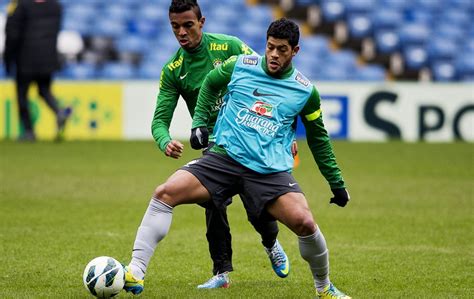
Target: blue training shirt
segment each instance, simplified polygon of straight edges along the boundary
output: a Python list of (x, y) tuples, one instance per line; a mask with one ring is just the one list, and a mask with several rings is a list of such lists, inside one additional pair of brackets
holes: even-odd
[(228, 155), (241, 164), (257, 172), (264, 174), (291, 170), (293, 166), (293, 157), (291, 153), (291, 145), (296, 135), (292, 126), (296, 116), (300, 113), (310, 97), (313, 87), (309, 80), (295, 69), (289, 78), (279, 79), (269, 76), (262, 68), (263, 57), (239, 55), (228, 88), (228, 93), (225, 98), (214, 129), (217, 144), (221, 146), (227, 151)]

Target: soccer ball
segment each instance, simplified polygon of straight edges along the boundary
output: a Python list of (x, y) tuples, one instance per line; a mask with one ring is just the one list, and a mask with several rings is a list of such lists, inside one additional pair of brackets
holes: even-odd
[(113, 297), (120, 293), (125, 283), (125, 273), (122, 265), (118, 261), (111, 257), (105, 256), (97, 257), (90, 261), (85, 268), (83, 275), (83, 281), (86, 288), (91, 294), (99, 298), (108, 298)]

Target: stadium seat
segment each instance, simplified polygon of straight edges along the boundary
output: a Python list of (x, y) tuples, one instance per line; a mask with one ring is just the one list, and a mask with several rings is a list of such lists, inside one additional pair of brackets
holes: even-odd
[(457, 57), (455, 61), (456, 72), (458, 73), (460, 80), (467, 81), (474, 81), (474, 60), (472, 54), (473, 53), (468, 53), (464, 52)]
[(348, 15), (355, 14), (359, 14), (361, 13), (366, 14), (370, 12), (376, 7), (377, 1), (375, 0), (345, 0), (345, 8), (346, 12)]
[(168, 10), (164, 8), (160, 5), (157, 5), (153, 3), (142, 3), (144, 4), (140, 5), (136, 11), (135, 18), (137, 20), (142, 19), (159, 22), (162, 20), (168, 20)]
[(386, 54), (390, 54), (395, 52), (399, 50), (400, 46), (400, 42), (399, 37), (396, 31), (392, 30), (379, 30), (375, 33), (374, 38), (374, 40), (377, 53)]
[(430, 36), (430, 32), (429, 27), (424, 24), (420, 23), (409, 23), (402, 26), (399, 31), (400, 42), (402, 46), (423, 45), (428, 40)]
[(408, 46), (403, 49), (402, 53), (405, 64), (405, 67), (409, 70), (415, 70), (417, 71), (426, 66), (427, 66), (428, 62), (428, 54), (424, 46)]
[(443, 37), (439, 37), (435, 35), (435, 37), (430, 40), (427, 46), (430, 61), (431, 60), (453, 60), (459, 52), (459, 48), (456, 42), (452, 40)]
[(461, 26), (457, 26), (453, 24), (443, 21), (442, 21), (435, 26), (432, 33), (432, 36), (437, 38), (441, 38), (454, 41), (458, 43), (462, 43), (465, 40), (466, 36), (466, 30)]
[(330, 52), (330, 47), (328, 38), (324, 36), (320, 35), (313, 35), (311, 36), (305, 36), (301, 37), (300, 42), (301, 51), (298, 55), (302, 54), (303, 53), (311, 53), (315, 56), (320, 57), (326, 57)]
[(456, 71), (454, 63), (453, 63), (449, 61), (436, 61), (432, 63), (430, 68), (432, 73), (433, 80), (436, 81), (447, 82), (456, 80)]
[(444, 22), (448, 23), (455, 27), (459, 27), (463, 28), (467, 27), (471, 22), (472, 24), (472, 15), (470, 15), (469, 11), (464, 10), (460, 9), (456, 9), (450, 8), (451, 9), (444, 10), (440, 17), (443, 21)]
[(137, 35), (129, 34), (130, 35), (125, 35), (116, 40), (116, 48), (119, 53), (121, 52), (125, 52), (141, 54), (145, 53), (148, 49), (149, 49), (150, 45), (149, 39), (144, 38)]
[(80, 80), (91, 80), (96, 78), (97, 76), (97, 69), (95, 65), (86, 63), (70, 63), (60, 72), (58, 73), (58, 77), (63, 79)]
[(446, 0), (412, 0), (413, 4), (413, 7), (412, 5), (414, 11), (423, 11), (436, 12), (440, 11), (443, 5), (443, 2), (446, 2)]
[(365, 13), (353, 13), (347, 17), (347, 25), (349, 33), (350, 38), (360, 39), (371, 36), (372, 32), (372, 22), (369, 16), (369, 14)]
[(164, 30), (168, 29), (169, 25), (165, 26), (160, 23), (160, 22), (153, 20), (145, 18), (135, 18), (128, 22), (128, 32), (132, 34), (136, 34), (137, 36), (149, 39), (153, 39), (158, 37), (158, 34)]
[(351, 72), (355, 69), (357, 61), (357, 57), (354, 51), (350, 50), (339, 50), (339, 51), (331, 53), (326, 59), (326, 65), (330, 67), (331, 68), (339, 68), (345, 70), (343, 71)]
[(339, 0), (330, 0), (332, 1), (327, 1), (323, 2), (321, 6), (322, 16), (325, 21), (331, 23), (335, 23), (335, 22), (343, 20), (345, 15), (345, 7), (343, 2)]
[(296, 6), (305, 7), (312, 5), (319, 5), (321, 2), (321, 0), (295, 0), (295, 4)]
[(319, 73), (315, 80), (320, 81), (346, 81), (350, 80), (350, 73), (346, 70), (342, 68), (330, 67), (332, 66), (328, 65), (322, 69)]
[(71, 19), (91, 22), (97, 19), (98, 19), (99, 13), (98, 7), (94, 5), (88, 4), (81, 2), (75, 2), (74, 4), (68, 5), (67, 9), (64, 11), (64, 15), (63, 19), (66, 20)]
[(147, 63), (142, 63), (138, 69), (138, 77), (142, 79), (148, 79), (159, 80), (161, 75), (162, 65), (159, 65)]
[(393, 30), (399, 27), (403, 22), (403, 14), (395, 9), (389, 10), (391, 9), (376, 9), (371, 15), (371, 17), (374, 29), (379, 30), (384, 30), (388, 29)]
[(99, 74), (102, 78), (112, 80), (123, 80), (132, 79), (136, 77), (136, 71), (134, 67), (130, 64), (125, 63), (109, 62), (105, 64), (101, 67), (103, 68), (99, 70)]
[(93, 35), (104, 36), (113, 38), (117, 38), (119, 37), (125, 32), (127, 28), (125, 23), (124, 22), (124, 21), (109, 19), (111, 18), (100, 18), (95, 25), (95, 34)]
[(113, 4), (108, 4), (102, 9), (101, 14), (105, 16), (109, 19), (125, 22), (130, 20), (134, 17), (136, 13), (134, 9), (133, 9), (128, 5), (117, 3), (111, 3)]
[(370, 65), (358, 66), (355, 71), (351, 76), (351, 80), (360, 81), (382, 81), (386, 80), (386, 73), (385, 69), (381, 66), (372, 64), (373, 65)]
[(82, 35), (83, 36), (87, 36), (92, 34), (95, 32), (95, 28), (94, 23), (90, 20), (86, 19), (76, 18), (71, 17), (69, 18), (64, 18), (63, 20), (61, 29), (67, 31), (73, 31), (78, 33)]
[(406, 0), (379, 0), (377, 10), (395, 10), (399, 12), (401, 12), (405, 10), (409, 5), (410, 2)]

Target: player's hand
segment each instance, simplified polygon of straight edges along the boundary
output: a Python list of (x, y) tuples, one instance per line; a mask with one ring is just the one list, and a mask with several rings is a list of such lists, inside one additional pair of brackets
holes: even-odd
[(191, 129), (191, 135), (190, 139), (191, 147), (194, 149), (199, 149), (206, 148), (208, 145), (209, 133), (207, 127), (200, 127), (196, 128)]
[(347, 206), (346, 205), (349, 200), (350, 200), (350, 196), (348, 192), (345, 188), (340, 188), (338, 189), (331, 189), (334, 195), (335, 196), (330, 199), (330, 203), (333, 203), (341, 207)]
[(294, 141), (293, 142), (291, 147), (291, 151), (293, 158), (298, 154), (298, 146), (296, 140)]
[(165, 155), (172, 158), (177, 159), (182, 156), (184, 145), (180, 142), (176, 140), (171, 140), (167, 145), (165, 151)]

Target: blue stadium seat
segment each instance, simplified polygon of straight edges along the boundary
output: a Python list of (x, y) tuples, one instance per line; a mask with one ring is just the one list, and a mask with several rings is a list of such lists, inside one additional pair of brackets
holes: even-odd
[(466, 36), (466, 31), (463, 27), (459, 26), (454, 26), (456, 25), (443, 21), (437, 24), (434, 28), (432, 32), (432, 36), (446, 39), (456, 41), (457, 43), (461, 43), (465, 40)]
[(449, 61), (436, 61), (431, 64), (430, 68), (432, 72), (432, 76), (434, 81), (438, 81), (445, 82), (454, 81), (457, 79), (456, 76), (456, 71), (454, 63)]
[(304, 36), (300, 38), (300, 43), (301, 51), (297, 54), (299, 55), (303, 53), (311, 53), (315, 56), (320, 57), (326, 57), (331, 52), (328, 38), (322, 35), (313, 35), (311, 36)]
[(68, 5), (66, 9), (64, 11), (64, 15), (63, 20), (67, 20), (71, 18), (77, 20), (83, 20), (92, 21), (96, 20), (99, 14), (97, 6), (83, 3), (84, 2), (75, 2), (74, 4)]
[(151, 64), (146, 63), (142, 63), (138, 69), (138, 77), (142, 79), (148, 79), (159, 80), (161, 75), (162, 66), (161, 65), (159, 66)]
[(413, 6), (414, 10), (420, 11), (421, 10), (432, 12), (436, 12), (440, 11), (443, 6), (443, 2), (445, 2), (445, 0), (410, 0), (413, 2)]
[(427, 51), (424, 46), (420, 46), (414, 45), (416, 46), (409, 46), (404, 48), (402, 52), (403, 58), (405, 62), (405, 65), (408, 70), (413, 70), (417, 71), (428, 65), (428, 55)]
[(469, 12), (474, 12), (474, 3), (471, 1), (473, 0), (452, 0), (448, 1), (445, 2), (447, 2), (445, 5), (451, 8), (454, 8), (463, 10)]
[(386, 54), (390, 54), (395, 52), (399, 50), (400, 48), (400, 40), (398, 35), (396, 31), (392, 30), (378, 30), (375, 34), (374, 39), (376, 50), (379, 53)]
[(459, 52), (459, 48), (457, 43), (452, 40), (443, 37), (439, 37), (435, 35), (429, 42), (427, 46), (429, 56), (430, 60), (450, 60), (454, 59)]
[(470, 23), (472, 23), (472, 15), (470, 15), (469, 11), (464, 10), (460, 9), (456, 9), (450, 8), (451, 9), (444, 10), (442, 14), (440, 15), (440, 19), (447, 23), (452, 24), (452, 26), (459, 27), (465, 27), (469, 26)]
[(326, 65), (330, 67), (331, 68), (339, 68), (344, 70), (348, 72), (352, 72), (355, 68), (357, 63), (357, 57), (354, 51), (350, 50), (339, 50), (339, 51), (331, 53), (326, 59)]
[(295, 0), (295, 4), (296, 6), (305, 7), (312, 5), (319, 5), (321, 1), (322, 0)]
[(351, 80), (350, 75), (350, 73), (346, 70), (342, 68), (331, 67), (330, 65), (326, 65), (323, 69), (318, 75), (315, 79), (315, 80), (322, 81), (347, 81)]
[(124, 21), (115, 20), (108, 18), (99, 18), (99, 19), (95, 25), (95, 33), (94, 35), (116, 38), (120, 37), (126, 31), (127, 27)]
[(423, 24), (427, 26), (430, 26), (434, 24), (434, 23), (439, 20), (435, 18), (435, 13), (432, 12), (428, 10), (418, 9), (410, 9), (412, 10), (405, 11), (405, 20), (410, 23), (414, 23)]
[(353, 13), (347, 17), (347, 25), (350, 38), (361, 39), (372, 35), (372, 22), (370, 17), (368, 13)]
[(129, 33), (138, 35), (138, 36), (150, 39), (158, 38), (158, 34), (164, 30), (168, 29), (169, 25), (165, 26), (162, 24), (156, 21), (144, 18), (138, 18), (138, 17), (128, 22), (128, 29)]
[(166, 20), (167, 23), (168, 19), (168, 10), (166, 6), (166, 10), (162, 5), (158, 5), (151, 3), (144, 3), (140, 5), (136, 11), (135, 18), (138, 19), (144, 19), (158, 22), (162, 20)]
[(57, 74), (59, 78), (65, 79), (78, 80), (92, 80), (96, 78), (97, 78), (97, 69), (95, 65), (86, 63), (74, 63), (72, 64), (68, 64), (62, 71)]
[(332, 0), (330, 1), (326, 1), (322, 3), (321, 7), (322, 15), (323, 19), (327, 22), (333, 23), (344, 19), (345, 13), (345, 9), (344, 2), (339, 0)]
[(430, 35), (430, 30), (428, 26), (424, 24), (420, 23), (409, 23), (402, 26), (399, 31), (400, 42), (402, 46), (421, 45), (425, 44), (428, 39), (429, 39)]
[(396, 10), (400, 12), (404, 11), (408, 6), (409, 6), (410, 2), (406, 0), (379, 0), (378, 6), (378, 10)]
[(369, 65), (358, 66), (353, 74), (352, 73), (351, 79), (357, 81), (382, 81), (386, 80), (386, 73), (385, 69), (381, 66), (373, 64)]
[(124, 52), (142, 54), (149, 50), (150, 44), (150, 43), (148, 39), (141, 37), (137, 35), (126, 35), (122, 37), (121, 37), (117, 40), (116, 41), (116, 49), (120, 52)]
[[(256, 5), (246, 10), (246, 14), (243, 18), (247, 21), (245, 23), (251, 22), (255, 23), (259, 23), (259, 25), (263, 25), (266, 27), (273, 21), (273, 15), (272, 11), (270, 7), (266, 5)], [(266, 29), (265, 30), (264, 32), (266, 32)]]
[(136, 13), (134, 9), (133, 9), (128, 5), (117, 3), (111, 3), (113, 4), (108, 4), (104, 6), (101, 12), (102, 15), (108, 17), (106, 18), (121, 21), (128, 21), (132, 19), (135, 15)]
[(377, 9), (372, 13), (371, 17), (374, 29), (377, 30), (388, 29), (393, 30), (399, 27), (403, 22), (403, 14), (395, 9), (389, 10), (391, 9)]
[(64, 30), (69, 31), (73, 31), (77, 32), (83, 36), (87, 36), (92, 34), (95, 32), (95, 28), (94, 23), (90, 20), (70, 17), (68, 18), (64, 18), (63, 20), (61, 29)]
[(472, 54), (473, 53), (467, 53), (465, 52), (456, 57), (455, 66), (460, 79), (464, 81), (474, 81), (474, 60)]
[(110, 62), (103, 65), (99, 72), (100, 77), (105, 79), (114, 80), (124, 80), (131, 79), (135, 78), (137, 73), (135, 69), (131, 64), (114, 62)]
[(376, 6), (377, 2), (376, 0), (345, 0), (345, 9), (347, 14), (360, 13), (368, 13), (372, 11)]

